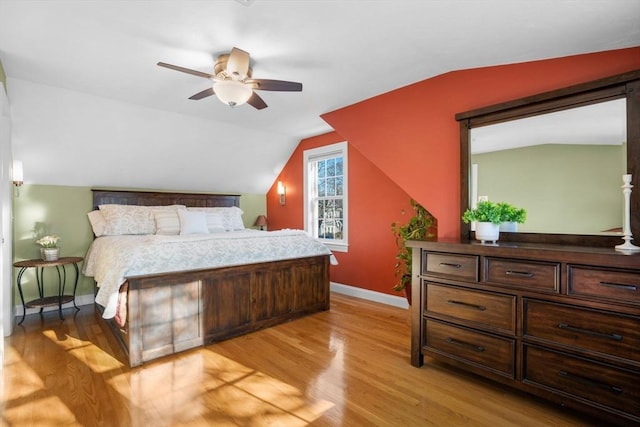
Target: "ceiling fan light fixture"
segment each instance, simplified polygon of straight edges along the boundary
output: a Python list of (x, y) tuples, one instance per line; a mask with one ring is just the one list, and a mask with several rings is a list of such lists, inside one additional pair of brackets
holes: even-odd
[(213, 89), (219, 100), (230, 107), (238, 106), (246, 103), (251, 96), (253, 91), (251, 87), (239, 81), (233, 80), (221, 80), (219, 81), (215, 81), (213, 85)]

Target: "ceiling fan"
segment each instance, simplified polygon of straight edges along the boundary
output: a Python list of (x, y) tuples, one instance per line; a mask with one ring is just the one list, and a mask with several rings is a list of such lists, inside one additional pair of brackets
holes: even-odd
[(249, 53), (234, 47), (230, 53), (219, 55), (214, 66), (214, 75), (158, 61), (157, 65), (163, 67), (208, 79), (214, 82), (212, 86), (188, 98), (196, 101), (215, 94), (222, 102), (232, 107), (247, 103), (259, 110), (267, 107), (267, 103), (254, 91), (258, 90), (275, 91), (302, 91), (302, 84), (295, 82), (265, 79), (253, 79)]

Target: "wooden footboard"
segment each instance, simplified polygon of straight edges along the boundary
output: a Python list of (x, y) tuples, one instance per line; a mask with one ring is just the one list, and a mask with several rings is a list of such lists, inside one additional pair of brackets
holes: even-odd
[(130, 366), (134, 367), (160, 357), (243, 334), (316, 312), (329, 309), (329, 256), (313, 257), (221, 268), (141, 276), (128, 278), (128, 316), (125, 328), (117, 328), (112, 320), (111, 327), (127, 353)]

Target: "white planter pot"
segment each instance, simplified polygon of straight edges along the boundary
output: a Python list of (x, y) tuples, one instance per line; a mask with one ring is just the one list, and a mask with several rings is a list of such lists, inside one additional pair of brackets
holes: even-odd
[(518, 223), (516, 222), (504, 222), (500, 224), (499, 231), (510, 232), (517, 232), (518, 227)]
[(59, 248), (41, 248), (41, 256), (44, 261), (54, 261), (58, 260), (59, 256)]
[(477, 222), (476, 225), (476, 232), (475, 230), (476, 239), (481, 241), (482, 243), (489, 242), (495, 243), (499, 239), (500, 225), (498, 224), (494, 224), (490, 222)]

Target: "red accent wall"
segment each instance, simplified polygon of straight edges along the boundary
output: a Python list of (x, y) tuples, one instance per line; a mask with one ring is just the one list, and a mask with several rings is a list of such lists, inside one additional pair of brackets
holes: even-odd
[(278, 178), (287, 185), (287, 206), (279, 206), (274, 184), (267, 196), (267, 209), (271, 228), (303, 228), (302, 163), (302, 150), (345, 140), (349, 142), (349, 203), (350, 253), (336, 254), (341, 264), (332, 268), (332, 281), (391, 294), (396, 251), (389, 225), (395, 221), (403, 221), (402, 210), (410, 214), (409, 197), (413, 197), (438, 218), (438, 234), (440, 238), (457, 238), (460, 229), (459, 206), (459, 128), (454, 117), (456, 113), (592, 80), (640, 68), (640, 47), (515, 64), (456, 71), (433, 77), (326, 114), (321, 117), (337, 131), (301, 141)]
[[(391, 229), (391, 222), (407, 222), (412, 212), (409, 195), (392, 182), (381, 170), (367, 159), (357, 148), (350, 144), (348, 148), (349, 191), (349, 253), (334, 252), (339, 264), (331, 267), (331, 280), (338, 283), (389, 293), (394, 293), (389, 289), (395, 284), (394, 267), (397, 249)], [(289, 228), (303, 229), (303, 151), (309, 149), (345, 141), (336, 131), (301, 141), (278, 178), (286, 185), (286, 204), (281, 206), (276, 192), (277, 180), (267, 195), (267, 214), (270, 230)]]

